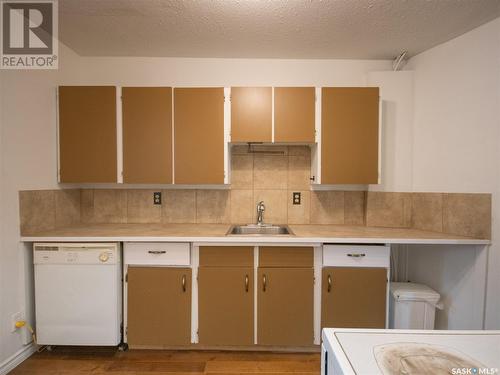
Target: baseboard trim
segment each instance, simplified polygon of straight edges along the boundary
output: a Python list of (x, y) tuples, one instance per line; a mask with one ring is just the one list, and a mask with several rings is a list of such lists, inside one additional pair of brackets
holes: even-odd
[(320, 353), (320, 345), (315, 345), (298, 347), (290, 346), (280, 346), (248, 345), (235, 346), (207, 345), (196, 343), (198, 344), (192, 344), (181, 346), (175, 346), (165, 345), (161, 346), (139, 345), (129, 345), (129, 349), (140, 350), (157, 350), (198, 351), (202, 352), (205, 351), (227, 351), (262, 352), (298, 353)]
[(29, 357), (36, 351), (36, 346), (32, 343), (22, 348), (10, 357), (0, 364), (0, 375), (4, 375), (7, 374)]

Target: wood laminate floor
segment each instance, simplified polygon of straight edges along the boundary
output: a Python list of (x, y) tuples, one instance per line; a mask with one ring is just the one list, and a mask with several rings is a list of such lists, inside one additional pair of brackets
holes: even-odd
[(182, 375), (198, 375), (205, 374), (216, 375), (255, 374), (282, 375), (286, 374), (303, 375), (318, 375), (320, 371), (320, 353), (312, 353), (234, 352), (200, 351), (132, 350), (121, 352), (107, 348), (56, 348), (51, 352), (45, 351), (33, 355), (9, 374), (16, 375), (67, 375), (72, 374), (81, 375), (86, 374), (165, 375), (169, 374)]

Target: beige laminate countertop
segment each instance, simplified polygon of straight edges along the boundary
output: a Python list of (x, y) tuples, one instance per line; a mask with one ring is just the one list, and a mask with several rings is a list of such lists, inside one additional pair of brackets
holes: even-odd
[(192, 242), (257, 243), (381, 243), (410, 244), (471, 244), (484, 245), (489, 244), (490, 240), (412, 229), (337, 225), (289, 225), (295, 235), (291, 236), (243, 236), (239, 235), (225, 236), (230, 226), (226, 224), (89, 224), (64, 227), (21, 235), (21, 240), (27, 242), (49, 242), (78, 242), (117, 241), (152, 242), (156, 241), (175, 242), (181, 241)]

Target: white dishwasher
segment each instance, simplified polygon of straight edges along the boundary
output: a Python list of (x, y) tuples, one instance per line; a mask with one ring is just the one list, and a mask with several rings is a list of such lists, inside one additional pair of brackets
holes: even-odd
[(34, 243), (34, 252), (35, 304), (37, 343), (41, 345), (73, 345), (114, 346), (119, 344), (121, 340), (122, 302), (121, 259), (119, 243)]

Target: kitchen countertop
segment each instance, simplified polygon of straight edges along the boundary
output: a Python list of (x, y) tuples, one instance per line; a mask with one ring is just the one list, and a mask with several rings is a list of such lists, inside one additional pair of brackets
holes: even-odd
[(245, 236), (239, 235), (225, 236), (230, 226), (226, 224), (87, 224), (64, 227), (21, 235), (21, 241), (28, 242), (74, 242), (125, 241), (136, 242), (202, 242), (249, 243), (373, 243), (414, 244), (461, 244), (484, 245), (490, 244), (490, 240), (412, 229), (337, 225), (289, 225), (295, 236), (260, 236), (251, 235)]

